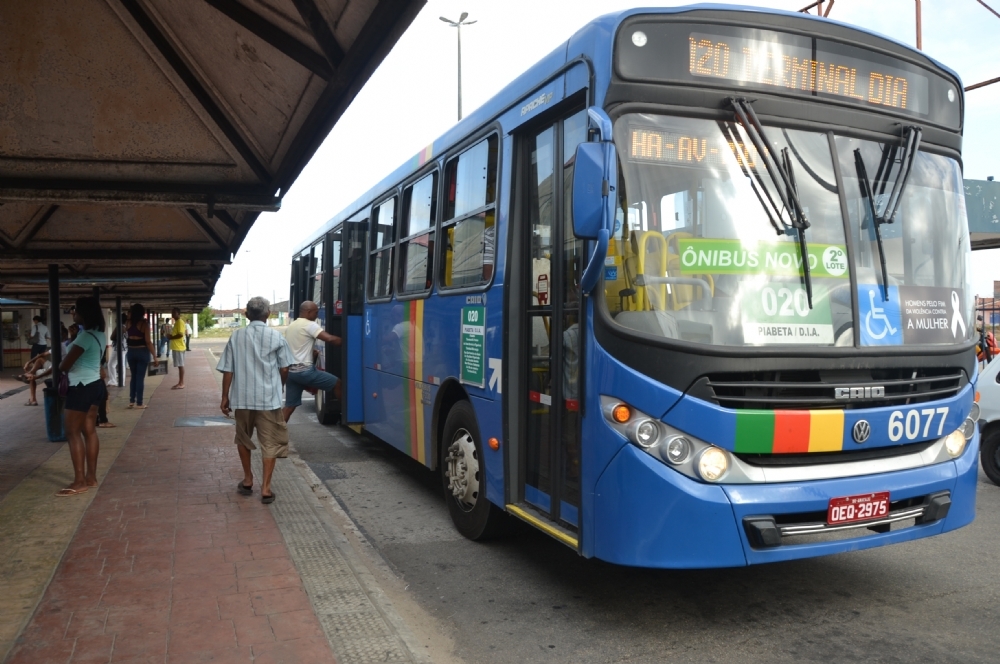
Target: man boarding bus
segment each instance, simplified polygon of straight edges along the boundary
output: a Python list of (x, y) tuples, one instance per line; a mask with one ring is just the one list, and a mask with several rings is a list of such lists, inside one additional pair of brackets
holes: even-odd
[(295, 359), (295, 363), (290, 367), (286, 387), (286, 400), (283, 412), (286, 423), (294, 411), (301, 403), (303, 389), (310, 388), (334, 391), (335, 398), (340, 399), (340, 382), (337, 376), (318, 369), (314, 366), (315, 346), (316, 340), (341, 346), (341, 338), (325, 332), (317, 321), (319, 309), (315, 302), (306, 300), (300, 305), (298, 318), (290, 324), (285, 333), (285, 337)]

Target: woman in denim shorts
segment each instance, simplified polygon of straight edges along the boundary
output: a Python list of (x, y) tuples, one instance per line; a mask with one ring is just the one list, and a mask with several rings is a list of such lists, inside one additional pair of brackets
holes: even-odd
[(96, 472), (99, 446), (96, 424), (99, 406), (106, 396), (106, 386), (100, 375), (101, 362), (106, 346), (105, 325), (104, 318), (98, 299), (91, 297), (81, 297), (76, 302), (74, 321), (80, 326), (80, 330), (60, 365), (60, 370), (68, 374), (69, 388), (65, 402), (66, 433), (75, 475), (73, 484), (57, 492), (56, 496), (71, 496), (85, 493), (89, 488), (97, 486)]

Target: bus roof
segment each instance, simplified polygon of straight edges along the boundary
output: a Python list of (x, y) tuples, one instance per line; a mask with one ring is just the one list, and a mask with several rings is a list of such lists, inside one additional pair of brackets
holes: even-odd
[(293, 253), (299, 253), (314, 244), (320, 237), (352, 217), (361, 215), (376, 198), (389, 190), (480, 128), (495, 120), (570, 61), (589, 52), (582, 46), (592, 39), (591, 44), (606, 48), (608, 57), (618, 25), (630, 16), (644, 14), (677, 14), (704, 10), (759, 13), (815, 21), (875, 37), (907, 50), (954, 77), (962, 91), (961, 79), (955, 71), (911, 46), (888, 36), (850, 24), (799, 12), (742, 5), (729, 5), (714, 3), (702, 3), (677, 7), (637, 7), (600, 16), (583, 26), (565, 42), (561, 44), (412, 158), (408, 160), (325, 223), (296, 248)]

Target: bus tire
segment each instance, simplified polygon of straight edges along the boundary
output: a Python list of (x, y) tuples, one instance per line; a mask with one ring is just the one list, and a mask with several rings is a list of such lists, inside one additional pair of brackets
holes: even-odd
[(981, 463), (985, 473), (991, 481), (1000, 486), (1000, 428), (992, 428), (983, 438), (981, 445)]
[(472, 540), (485, 540), (497, 534), (504, 514), (486, 498), (486, 480), (481, 439), (473, 407), (468, 401), (461, 400), (455, 403), (449, 411), (445, 422), (440, 449), (440, 465), (442, 482), (450, 514), (457, 529), (462, 535)]

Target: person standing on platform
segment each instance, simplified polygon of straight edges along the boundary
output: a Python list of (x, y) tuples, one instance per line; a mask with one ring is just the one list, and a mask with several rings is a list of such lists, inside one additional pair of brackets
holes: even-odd
[(301, 403), (303, 389), (312, 388), (334, 391), (334, 395), (338, 400), (342, 397), (339, 378), (328, 372), (316, 369), (314, 365), (314, 348), (316, 339), (337, 346), (341, 346), (341, 338), (325, 332), (316, 320), (318, 316), (319, 308), (314, 302), (306, 300), (300, 305), (298, 318), (289, 325), (285, 332), (285, 338), (295, 359), (293, 364), (290, 368), (286, 385), (286, 397), (283, 415), (286, 423), (294, 411)]
[(266, 504), (274, 502), (276, 496), (271, 488), (271, 480), (277, 459), (287, 457), (288, 443), (287, 425), (281, 413), (282, 388), (288, 375), (288, 368), (295, 360), (284, 337), (265, 323), (270, 314), (268, 301), (260, 296), (248, 300), (246, 314), (249, 324), (233, 333), (218, 363), (217, 370), (223, 373), (221, 411), (228, 418), (235, 409), (235, 439), (244, 473), (244, 477), (237, 487), (238, 494), (252, 495), (253, 477), (251, 463), (251, 451), (257, 449), (252, 439), (255, 430), (262, 450), (263, 474), (261, 485), (261, 501)]
[(159, 327), (159, 342), (157, 356), (158, 357), (162, 356), (167, 350), (168, 344), (169, 344), (172, 327), (172, 318), (167, 318)]
[(189, 323), (185, 320), (185, 350), (190, 352), (190, 339), (192, 335), (192, 329)]
[(178, 371), (179, 378), (178, 383), (170, 389), (184, 389), (185, 361), (185, 357), (186, 345), (185, 340), (186, 326), (178, 308), (173, 308), (172, 313), (174, 323), (169, 336), (170, 342), (171, 358)]
[(126, 360), (130, 370), (130, 390), (129, 409), (145, 409), (143, 402), (144, 384), (147, 368), (151, 358), (155, 366), (159, 366), (159, 360), (153, 356), (154, 348), (152, 343), (150, 327), (145, 318), (145, 310), (142, 304), (136, 303), (131, 306), (129, 314), (130, 322), (126, 331), (127, 354)]
[(58, 369), (68, 374), (69, 389), (65, 401), (65, 428), (74, 471), (74, 481), (55, 495), (62, 497), (77, 495), (97, 486), (96, 472), (99, 449), (99, 441), (96, 428), (99, 405), (105, 398), (107, 388), (100, 374), (101, 361), (106, 345), (104, 317), (98, 299), (91, 297), (81, 297), (76, 301), (74, 319), (81, 329)]
[[(109, 359), (107, 365), (107, 378), (106, 383), (110, 386), (117, 385), (118, 375), (118, 371), (124, 371), (124, 366), (119, 366), (118, 357), (118, 348), (123, 342), (123, 330), (127, 325), (128, 317), (128, 313), (126, 312), (121, 315), (121, 322), (115, 326), (109, 338), (109, 346), (110, 350)], [(124, 372), (122, 375), (124, 380)]]
[(50, 340), (50, 334), (46, 325), (41, 322), (41, 317), (37, 315), (32, 318), (32, 325), (29, 332), (26, 336), (28, 342), (31, 346), (30, 358), (32, 359), (46, 351)]

